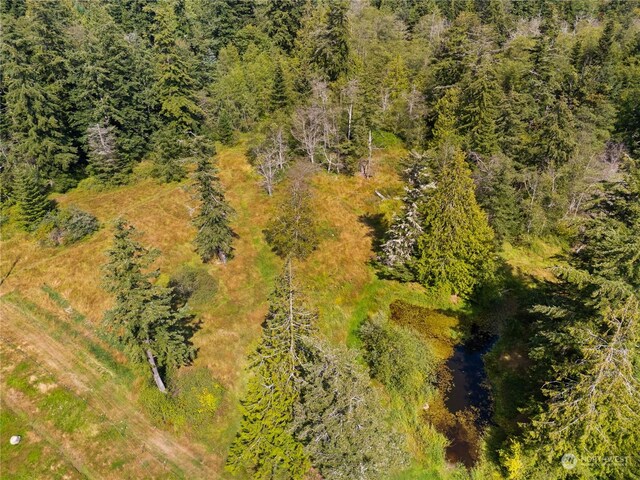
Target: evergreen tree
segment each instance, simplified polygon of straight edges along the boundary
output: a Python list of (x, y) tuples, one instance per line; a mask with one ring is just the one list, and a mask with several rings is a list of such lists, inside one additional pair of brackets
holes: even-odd
[[(532, 408), (532, 420), (524, 440), (525, 449), (534, 459), (534, 470), (549, 471), (545, 478), (564, 478), (560, 460), (563, 453), (571, 452), (579, 459), (604, 456), (623, 459), (632, 459), (640, 446), (640, 381), (637, 376), (637, 346), (640, 339), (640, 305), (636, 293), (629, 285), (619, 281), (611, 281), (571, 268), (566, 268), (558, 272), (563, 282), (553, 287), (547, 304), (535, 307), (535, 311), (543, 315), (541, 322), (542, 327), (534, 341), (535, 348), (531, 356), (545, 368), (546, 380), (541, 389), (546, 401)], [(609, 462), (578, 462), (575, 471), (576, 475), (600, 478), (629, 478), (634, 467), (625, 460)]]
[(5, 98), (10, 138), (10, 155), (14, 163), (35, 163), (41, 176), (52, 181), (55, 188), (61, 191), (73, 185), (72, 168), (78, 159), (77, 150), (73, 144), (67, 114), (71, 109), (68, 100), (69, 85), (68, 38), (66, 31), (71, 15), (65, 4), (55, 0), (35, 0), (27, 2), (26, 14), (16, 19), (10, 30), (8, 38), (3, 38), (6, 62), (3, 66), (3, 80), (6, 84)]
[(431, 145), (434, 146), (448, 149), (454, 146), (460, 146), (462, 141), (458, 127), (458, 112), (460, 101), (460, 88), (453, 87), (448, 89), (444, 95), (437, 102), (435, 108), (435, 123), (431, 133), (432, 133)]
[(230, 116), (226, 108), (223, 108), (220, 113), (217, 124), (217, 137), (221, 143), (225, 145), (229, 145), (232, 143), (234, 136), (234, 132), (233, 127)]
[(117, 24), (119, 24), (124, 32), (129, 33), (134, 33), (144, 39), (146, 43), (151, 43), (153, 39), (152, 36), (152, 27), (154, 22), (155, 14), (153, 8), (159, 0), (105, 0), (106, 6), (110, 14)]
[(437, 52), (434, 65), (433, 65), (435, 81), (437, 85), (444, 87), (450, 87), (459, 83), (468, 71), (470, 67), (470, 63), (475, 57), (474, 45), (472, 41), (473, 34), (479, 29), (480, 23), (479, 19), (476, 15), (465, 13), (458, 16), (448, 17), (454, 20), (451, 26), (446, 32), (445, 37)]
[[(218, 257), (223, 264), (232, 256), (233, 250), (232, 243), (234, 234), (229, 224), (233, 211), (224, 198), (224, 192), (217, 175), (217, 170), (211, 163), (209, 158), (215, 155), (215, 148), (211, 145), (199, 155), (198, 164), (194, 176), (200, 208), (193, 221), (197, 231), (194, 243), (196, 250), (205, 263), (214, 257)], [(198, 144), (208, 143), (203, 138), (197, 140)]]
[(14, 17), (18, 17), (24, 15), (26, 12), (26, 0), (4, 0), (0, 6), (0, 13), (10, 15)]
[(165, 394), (166, 388), (161, 375), (161, 369), (169, 372), (189, 363), (196, 353), (190, 342), (191, 328), (187, 325), (191, 317), (185, 310), (177, 308), (174, 302), (172, 289), (153, 284), (151, 280), (157, 278), (159, 271), (147, 271), (159, 252), (148, 250), (135, 240), (136, 232), (134, 227), (121, 219), (116, 222), (113, 247), (107, 252), (108, 261), (104, 268), (104, 285), (106, 290), (115, 296), (115, 306), (105, 313), (104, 326), (124, 345), (133, 361), (148, 362), (158, 389)]
[(47, 198), (47, 194), (41, 183), (37, 172), (35, 168), (27, 165), (19, 167), (16, 171), (14, 190), (14, 194), (16, 202), (19, 208), (19, 217), (21, 225), (28, 230), (38, 226), (41, 221), (51, 209), (52, 203)]
[(490, 156), (498, 151), (497, 118), (497, 105), (499, 101), (499, 92), (500, 88), (491, 65), (491, 59), (483, 59), (479, 65), (471, 71), (471, 76), (468, 80), (468, 84), (464, 91), (464, 106), (461, 115), (463, 127), (467, 134), (468, 149), (483, 156)]
[(406, 174), (408, 184), (405, 188), (405, 193), (402, 212), (394, 217), (381, 248), (379, 259), (382, 271), (391, 276), (406, 281), (413, 280), (413, 275), (407, 266), (416, 253), (417, 238), (423, 233), (423, 220), (422, 213), (425, 201), (428, 197), (429, 191), (435, 187), (425, 158), (420, 155), (412, 159), (412, 165), (407, 169)]
[(480, 171), (476, 176), (478, 202), (487, 213), (490, 224), (499, 240), (515, 241), (524, 231), (524, 218), (520, 202), (520, 195), (515, 187), (516, 173), (509, 159), (502, 157), (494, 157), (491, 161), (482, 163), (486, 166), (486, 171)]
[(188, 151), (189, 136), (198, 133), (203, 112), (196, 100), (195, 83), (190, 74), (190, 68), (186, 61), (189, 56), (184, 48), (181, 48), (177, 41), (179, 24), (174, 2), (170, 0), (162, 0), (154, 9), (157, 25), (154, 39), (157, 69), (154, 90), (160, 105), (160, 118), (164, 126), (155, 133), (156, 150), (154, 159), (157, 165), (156, 174), (166, 181), (178, 180), (184, 176), (184, 171), (179, 164)]
[(236, 33), (251, 22), (255, 15), (255, 2), (249, 1), (227, 0), (195, 0), (197, 29), (199, 30), (199, 40), (205, 43), (198, 47), (204, 51), (206, 56), (214, 58), (218, 56), (220, 50), (233, 41)]
[(323, 478), (374, 479), (388, 478), (395, 469), (406, 463), (407, 458), (402, 446), (402, 438), (389, 428), (379, 399), (371, 385), (367, 374), (357, 362), (353, 353), (332, 348), (326, 342), (314, 340), (309, 343), (309, 361), (304, 366), (299, 398), (295, 405), (294, 430), (296, 438), (303, 443), (314, 467), (318, 469)]
[(493, 249), (494, 234), (487, 222), (486, 216), (477, 204), (470, 172), (460, 151), (456, 151), (451, 157), (445, 157), (436, 178), (436, 188), (424, 204), (423, 217), (423, 231), (417, 240), (415, 261), (410, 264), (417, 280), (427, 286), (442, 286), (451, 289), (455, 294), (468, 295), (484, 280), (492, 277), (494, 268)]
[(348, 41), (348, 19), (347, 15), (349, 6), (345, 0), (330, 0), (328, 3), (328, 11), (326, 17), (326, 23), (315, 39), (317, 43), (315, 48), (314, 61), (328, 81), (336, 81), (340, 76), (347, 71), (348, 65), (349, 48)]
[(281, 63), (278, 62), (275, 69), (271, 99), (271, 107), (274, 111), (286, 108), (289, 102), (286, 83), (285, 84), (284, 74)]
[(291, 261), (288, 260), (270, 298), (270, 308), (264, 323), (263, 335), (259, 346), (251, 358), (248, 390), (242, 403), (243, 417), (240, 428), (227, 459), (227, 466), (232, 472), (247, 471), (252, 478), (292, 480), (303, 478), (310, 466), (302, 446), (293, 436), (291, 429), (293, 418), (293, 406), (297, 398), (300, 367), (307, 355), (304, 340), (313, 330), (315, 316), (306, 310), (294, 282)]
[[(82, 35), (77, 38), (73, 56), (75, 85), (72, 97), (77, 108), (74, 115), (74, 122), (78, 131), (83, 133), (84, 146), (91, 158), (91, 147), (88, 142), (88, 132), (98, 124), (111, 129), (115, 149), (118, 154), (121, 170), (114, 178), (116, 183), (121, 182), (129, 171), (133, 162), (140, 159), (147, 149), (150, 132), (150, 118), (149, 111), (152, 105), (147, 85), (151, 79), (151, 74), (147, 51), (140, 42), (134, 38), (126, 37), (115, 22), (103, 9), (96, 5), (92, 5), (85, 14), (87, 23)], [(102, 178), (106, 183), (113, 183), (109, 178)]]
[(154, 146), (153, 159), (153, 175), (158, 178), (167, 183), (182, 180), (186, 174), (184, 163), (189, 155), (190, 149), (190, 139), (183, 135), (176, 129), (174, 125), (165, 125), (154, 133), (152, 137)]
[(588, 211), (588, 216), (583, 225), (575, 255), (575, 262), (578, 267), (587, 271), (604, 277), (612, 281), (619, 279), (629, 284), (634, 288), (640, 289), (640, 166), (637, 161), (627, 157), (622, 178), (617, 182), (606, 184), (604, 194)]
[(266, 238), (276, 253), (282, 257), (306, 258), (318, 245), (318, 232), (311, 205), (311, 194), (307, 182), (304, 177), (305, 173), (294, 172), (286, 197), (280, 206), (275, 218), (271, 221), (266, 230)]
[(273, 0), (268, 3), (265, 13), (265, 29), (274, 43), (286, 53), (290, 53), (294, 46), (298, 30), (300, 30), (305, 0)]

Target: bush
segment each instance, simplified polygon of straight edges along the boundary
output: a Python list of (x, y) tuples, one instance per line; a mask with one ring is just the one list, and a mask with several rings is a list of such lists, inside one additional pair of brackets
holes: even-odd
[(181, 372), (171, 383), (170, 387), (177, 408), (180, 413), (184, 417), (188, 424), (195, 428), (201, 425), (211, 423), (222, 399), (223, 392), (223, 388), (212, 375), (209, 369), (204, 367), (200, 367)]
[(168, 286), (173, 288), (176, 302), (180, 304), (184, 304), (188, 301), (193, 306), (203, 305), (211, 301), (217, 291), (217, 281), (210, 275), (205, 267), (196, 267), (188, 265), (184, 265), (175, 272), (169, 281)]
[(71, 207), (50, 212), (42, 221), (39, 226), (36, 234), (44, 245), (51, 246), (70, 245), (94, 233), (101, 227), (96, 217), (89, 213), (81, 210), (74, 206)]
[(372, 376), (389, 388), (415, 401), (420, 401), (429, 394), (436, 379), (437, 359), (425, 342), (419, 338), (410, 330), (390, 323), (380, 316), (365, 321), (361, 328), (360, 335), (364, 344), (365, 352), (364, 356), (369, 366)]
[(200, 432), (209, 428), (220, 405), (224, 390), (206, 367), (201, 367), (180, 371), (169, 383), (169, 394), (164, 394), (149, 383), (141, 390), (140, 401), (144, 408), (155, 421), (161, 424), (172, 426), (177, 429), (182, 429), (185, 425)]

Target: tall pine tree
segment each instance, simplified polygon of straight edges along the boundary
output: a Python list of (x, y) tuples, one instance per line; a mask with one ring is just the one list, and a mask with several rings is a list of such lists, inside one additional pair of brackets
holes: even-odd
[(149, 250), (135, 240), (136, 229), (120, 218), (115, 225), (114, 243), (107, 253), (108, 261), (104, 268), (104, 288), (115, 296), (115, 306), (106, 313), (104, 319), (105, 328), (124, 345), (130, 357), (135, 361), (149, 363), (155, 383), (161, 392), (166, 393), (165, 381), (162, 377), (161, 370), (166, 374), (191, 361), (196, 351), (189, 341), (192, 330), (188, 324), (191, 317), (185, 310), (177, 308), (173, 299), (172, 289), (160, 286), (151, 282), (159, 275), (158, 271), (147, 271), (159, 252)]
[(307, 173), (305, 167), (300, 164), (297, 168), (293, 169), (290, 176), (291, 180), (285, 199), (280, 205), (277, 214), (266, 228), (266, 237), (276, 253), (284, 258), (292, 257), (297, 258), (305, 258), (316, 249), (319, 241), (318, 236), (318, 230), (311, 206), (311, 192), (306, 177)]
[(73, 143), (68, 114), (72, 110), (68, 96), (70, 89), (68, 55), (68, 36), (66, 30), (70, 21), (70, 12), (65, 4), (56, 0), (34, 0), (27, 2), (26, 14), (16, 19), (9, 30), (9, 36), (3, 39), (6, 62), (3, 66), (3, 80), (6, 85), (5, 101), (10, 140), (9, 153), (14, 163), (35, 163), (42, 178), (50, 180), (56, 190), (64, 190), (74, 184), (72, 170), (78, 159), (77, 150)]
[(313, 56), (313, 61), (323, 74), (328, 81), (336, 81), (341, 75), (347, 71), (348, 65), (349, 48), (348, 39), (348, 16), (347, 16), (349, 5), (345, 0), (329, 0), (325, 23), (317, 35), (316, 40), (315, 53)]
[(218, 257), (220, 261), (224, 263), (232, 256), (233, 250), (232, 244), (234, 235), (229, 224), (233, 211), (224, 198), (224, 192), (217, 175), (217, 170), (212, 164), (209, 158), (216, 154), (213, 145), (207, 148), (208, 141), (201, 137), (197, 141), (203, 151), (199, 155), (197, 168), (194, 175), (195, 185), (197, 189), (197, 198), (200, 204), (198, 212), (194, 218), (193, 223), (197, 230), (194, 242), (196, 250), (205, 263), (214, 257)]
[(153, 104), (148, 86), (152, 75), (148, 52), (140, 40), (132, 36), (126, 36), (105, 10), (93, 3), (85, 13), (85, 26), (75, 38), (75, 49), (73, 55), (75, 87), (72, 95), (76, 108), (74, 119), (76, 128), (82, 135), (83, 144), (91, 162), (94, 148), (90, 144), (90, 136), (97, 125), (110, 130), (114, 148), (119, 164), (111, 166), (113, 175), (99, 177), (104, 183), (121, 183), (129, 172), (133, 162), (140, 159), (147, 150), (152, 117), (148, 114)]
[(25, 165), (17, 168), (15, 175), (14, 196), (19, 209), (19, 220), (23, 228), (30, 230), (37, 226), (45, 216), (52, 208), (52, 202), (49, 201), (45, 190), (34, 167)]
[(484, 280), (492, 277), (494, 272), (493, 245), (494, 233), (488, 224), (486, 215), (480, 208), (475, 198), (473, 181), (463, 155), (459, 150), (452, 155), (444, 157), (436, 177), (436, 187), (424, 203), (422, 233), (417, 240), (415, 259), (409, 264), (417, 280), (427, 286), (444, 287), (459, 295), (468, 296)]
[(191, 75), (191, 66), (186, 62), (190, 56), (185, 46), (179, 43), (179, 20), (175, 8), (175, 2), (171, 0), (161, 0), (154, 9), (156, 21), (154, 44), (156, 55), (156, 78), (154, 90), (160, 105), (160, 121), (162, 125), (155, 133), (155, 174), (166, 182), (178, 180), (184, 177), (185, 173), (181, 163), (188, 154), (190, 137), (200, 131), (200, 125), (204, 114), (196, 100), (196, 84)]
[(389, 478), (392, 471), (407, 462), (406, 453), (403, 449), (401, 436), (392, 431), (387, 423), (379, 398), (371, 385), (367, 373), (357, 362), (353, 353), (331, 347), (325, 341), (313, 340), (308, 342), (310, 354), (304, 366), (299, 398), (295, 405), (294, 433), (297, 439), (303, 443), (314, 467), (318, 469), (323, 478), (359, 479), (364, 480)]
[(272, 479), (293, 480), (303, 478), (310, 466), (302, 445), (293, 436), (291, 429), (293, 418), (293, 407), (298, 395), (298, 384), (301, 366), (307, 355), (304, 339), (313, 331), (315, 315), (305, 309), (294, 281), (292, 263), (288, 260), (271, 296), (269, 311), (265, 320), (263, 334), (260, 344), (250, 359), (250, 379), (247, 393), (242, 403), (243, 418), (236, 438), (230, 449), (227, 465), (232, 472), (245, 471), (254, 479)]

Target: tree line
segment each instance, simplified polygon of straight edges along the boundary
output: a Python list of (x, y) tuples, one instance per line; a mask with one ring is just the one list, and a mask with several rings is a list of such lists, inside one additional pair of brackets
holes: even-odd
[[(405, 184), (400, 208), (387, 222), (374, 263), (378, 275), (445, 291), (472, 300), (484, 286), (500, 281), (498, 253), (503, 242), (526, 244), (533, 237), (553, 237), (570, 245), (565, 267), (557, 268), (558, 281), (543, 286), (520, 322), (532, 366), (516, 408), (525, 421), (501, 426), (508, 434), (496, 450), (498, 468), (511, 478), (565, 478), (558, 452), (632, 458), (638, 450), (638, 320), (640, 193), (637, 158), (640, 147), (640, 36), (637, 1), (383, 0), (350, 3), (345, 0), (277, 0), (261, 3), (214, 0), (8, 0), (3, 2), (0, 86), (0, 195), (2, 223), (13, 221), (55, 246), (77, 241), (100, 228), (96, 218), (84, 211), (58, 208), (47, 196), (88, 181), (98, 188), (113, 188), (129, 182), (138, 163), (148, 159), (159, 182), (177, 182), (190, 176), (196, 201), (194, 249), (204, 261), (233, 259), (232, 211), (218, 177), (213, 140), (232, 145), (240, 134), (251, 133), (247, 154), (269, 197), (285, 177), (287, 191), (264, 235), (285, 264), (270, 300), (260, 343), (251, 357), (241, 425), (228, 457), (228, 469), (258, 478), (302, 478), (312, 466), (325, 478), (377, 478), (407, 462), (406, 441), (392, 428), (370, 375), (390, 390), (420, 400), (433, 384), (431, 353), (408, 332), (374, 318), (360, 330), (368, 373), (347, 350), (330, 345), (315, 329), (316, 314), (306, 306), (295, 279), (295, 266), (320, 245), (309, 178), (316, 168), (335, 175), (376, 175), (375, 151), (391, 134), (412, 152), (400, 168)], [(105, 287), (116, 299), (104, 323), (135, 361), (146, 363), (159, 390), (164, 392), (167, 375), (193, 359), (192, 317), (169, 288), (156, 284), (152, 263), (157, 254), (137, 242), (134, 227), (119, 219), (105, 269)], [(626, 478), (633, 467), (627, 462), (580, 463), (575, 475)]]

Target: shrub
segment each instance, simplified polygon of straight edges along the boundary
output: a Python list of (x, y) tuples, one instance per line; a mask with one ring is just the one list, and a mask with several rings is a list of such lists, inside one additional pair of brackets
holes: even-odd
[(173, 288), (176, 301), (180, 304), (184, 304), (188, 301), (194, 306), (205, 304), (211, 300), (217, 291), (217, 281), (210, 275), (205, 267), (198, 267), (187, 265), (182, 266), (174, 273), (169, 281), (168, 286)]
[(201, 432), (209, 428), (221, 402), (224, 390), (206, 367), (199, 367), (178, 372), (169, 382), (169, 394), (164, 394), (148, 383), (142, 390), (140, 396), (140, 402), (152, 418), (158, 423), (172, 426), (177, 429), (182, 429), (185, 425), (194, 430)]
[(36, 234), (44, 245), (51, 246), (69, 245), (79, 241), (84, 238), (91, 235), (99, 229), (100, 225), (96, 217), (89, 213), (81, 210), (74, 206), (50, 212), (42, 221), (39, 226)]
[(209, 369), (203, 367), (199, 367), (184, 371), (177, 375), (171, 384), (171, 390), (174, 396), (174, 400), (178, 410), (192, 427), (196, 428), (203, 424), (207, 424), (211, 422), (221, 402), (223, 393), (223, 388), (212, 375)]
[(411, 330), (389, 323), (381, 315), (366, 321), (361, 327), (360, 334), (364, 344), (365, 352), (364, 356), (369, 366), (372, 376), (389, 388), (415, 401), (419, 401), (429, 393), (435, 380), (436, 370), (438, 363), (432, 351), (423, 340), (417, 337)]

